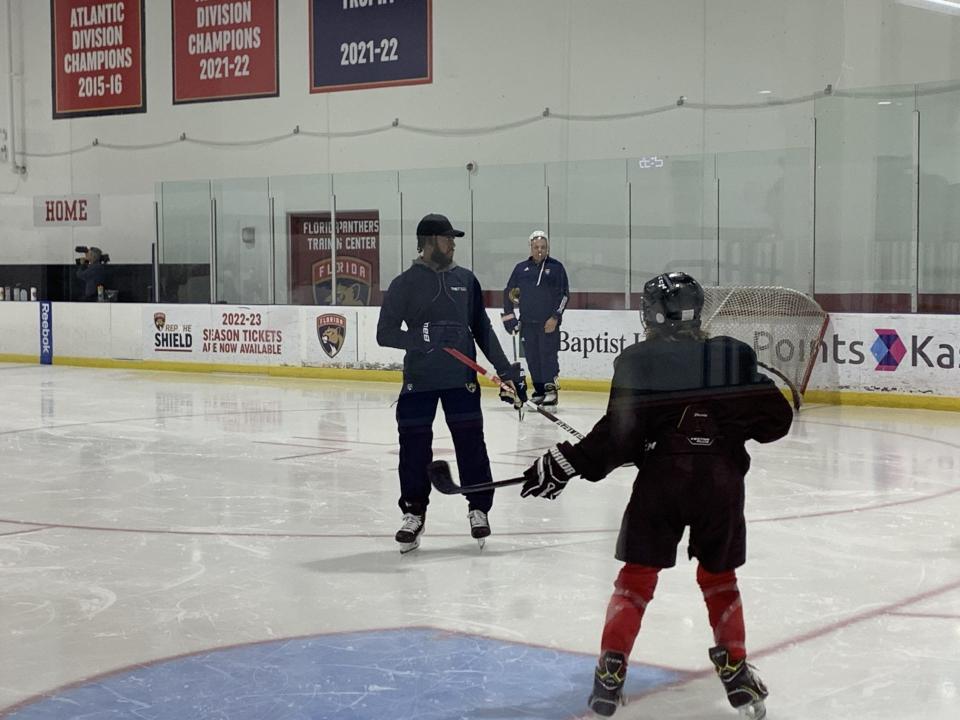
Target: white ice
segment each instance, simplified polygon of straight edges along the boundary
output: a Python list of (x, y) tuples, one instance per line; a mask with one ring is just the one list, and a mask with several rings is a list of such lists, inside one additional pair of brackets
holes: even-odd
[[(493, 534), (482, 553), (470, 538), (464, 498), (434, 494), (421, 549), (401, 558), (392, 536), (399, 526), (396, 435), (392, 404), (399, 388), (385, 384), (14, 365), (0, 367), (0, 710), (112, 670), (228, 645), (337, 631), (427, 626), (575, 652), (596, 653), (606, 604), (619, 565), (612, 551), (633, 475), (622, 469), (598, 485), (575, 480), (556, 502), (520, 498), (517, 486), (498, 491), (491, 517)], [(754, 465), (748, 479), (748, 563), (740, 572), (751, 658), (772, 691), (768, 704), (770, 720), (823, 718), (956, 720), (960, 708), (960, 415), (942, 412), (812, 405), (801, 412), (788, 439), (768, 446), (750, 445)], [(694, 573), (681, 548), (677, 567), (663, 573), (631, 660), (700, 674), (682, 683), (632, 700), (616, 718), (735, 718), (706, 659), (711, 636)], [(491, 393), (485, 395), (486, 437), (496, 479), (515, 476), (549, 445), (569, 436), (541, 417), (531, 414), (522, 422)], [(563, 391), (560, 416), (585, 432), (602, 414), (604, 395)], [(449, 433), (437, 420), (435, 457), (454, 460)]]

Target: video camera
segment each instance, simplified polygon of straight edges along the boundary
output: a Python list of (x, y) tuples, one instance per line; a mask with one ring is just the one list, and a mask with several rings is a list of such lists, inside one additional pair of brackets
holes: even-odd
[[(106, 264), (110, 262), (110, 258), (107, 253), (103, 253), (98, 249), (100, 248), (83, 246), (75, 246), (75, 252), (82, 255), (86, 255), (91, 250), (93, 250), (100, 253), (99, 264)], [(89, 264), (85, 257), (75, 258), (76, 265), (84, 265)]]

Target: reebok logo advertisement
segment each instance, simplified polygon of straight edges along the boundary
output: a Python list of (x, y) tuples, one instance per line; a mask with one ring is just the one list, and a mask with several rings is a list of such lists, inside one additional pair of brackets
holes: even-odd
[(53, 352), (52, 307), (51, 302), (42, 300), (39, 304), (40, 320), (40, 363), (48, 365), (52, 364)]

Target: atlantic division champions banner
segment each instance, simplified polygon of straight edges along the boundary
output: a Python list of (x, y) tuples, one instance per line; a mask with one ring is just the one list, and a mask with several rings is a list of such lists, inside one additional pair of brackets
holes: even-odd
[(403, 85), (432, 83), (432, 0), (309, 0), (310, 14), (310, 90), (314, 93)]
[(278, 35), (278, 0), (172, 0), (173, 100), (174, 104), (277, 96), (279, 92)]
[(51, 0), (52, 90), (53, 118), (60, 118), (146, 112), (145, 70), (143, 54), (144, 36), (144, 0)]
[(379, 271), (379, 247), (380, 235), (379, 212), (375, 210), (356, 210), (352, 211), (338, 211), (336, 215), (336, 266), (333, 265), (331, 216), (329, 212), (288, 214), (289, 260), (289, 303), (299, 305), (324, 305), (363, 306), (380, 304)]

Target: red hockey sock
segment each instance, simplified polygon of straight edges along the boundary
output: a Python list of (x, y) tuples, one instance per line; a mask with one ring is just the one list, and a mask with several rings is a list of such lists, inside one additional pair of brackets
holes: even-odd
[(648, 604), (652, 600), (658, 579), (659, 568), (627, 563), (621, 570), (614, 584), (615, 588), (608, 605), (601, 643), (601, 653), (608, 651), (620, 652), (628, 659), (639, 631), (644, 612)]
[(710, 624), (713, 629), (715, 644), (727, 648), (731, 662), (737, 662), (746, 657), (745, 632), (741, 598), (737, 583), (736, 572), (732, 570), (717, 574), (706, 571), (701, 565), (697, 568), (697, 581), (701, 589), (708, 612)]

